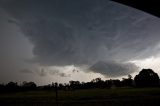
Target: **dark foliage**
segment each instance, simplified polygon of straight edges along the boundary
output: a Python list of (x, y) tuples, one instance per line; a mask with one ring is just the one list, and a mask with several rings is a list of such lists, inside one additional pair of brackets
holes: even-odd
[(122, 81), (121, 81), (117, 79), (113, 80), (114, 79), (106, 80), (105, 81), (100, 78), (96, 78), (92, 80), (89, 82), (70, 81), (69, 82), (68, 84), (57, 83), (53, 83), (48, 85), (41, 86), (37, 86), (34, 82), (28, 82), (24, 81), (21, 85), (18, 85), (17, 82), (10, 82), (5, 85), (6, 84), (0, 84), (0, 91), (1, 93), (10, 92), (28, 91), (35, 90), (50, 90), (54, 91), (61, 90), (68, 90), (85, 89), (100, 88), (104, 89), (107, 88), (107, 89), (115, 87), (135, 87), (133, 86), (142, 87), (155, 87), (159, 86), (159, 77), (157, 73), (156, 73), (151, 69), (143, 69), (143, 70), (139, 72), (139, 74), (135, 76), (134, 80), (133, 80), (131, 75), (128, 75), (128, 78), (123, 78)]
[(122, 86), (133, 86), (134, 79), (133, 81), (131, 74), (130, 76), (129, 74), (127, 80), (126, 78), (122, 78), (124, 79), (121, 81)]
[(31, 90), (36, 90), (37, 86), (34, 82), (28, 82), (24, 81), (21, 87), (24, 91)]
[(159, 77), (157, 73), (156, 73), (151, 69), (142, 69), (144, 70), (140, 71), (138, 75), (136, 75), (134, 79), (135, 81), (136, 86), (141, 87), (154, 87), (159, 86)]
[(5, 89), (3, 90), (10, 92), (15, 92), (19, 90), (20, 88), (17, 83), (18, 82), (9, 82), (9, 83), (5, 85)]

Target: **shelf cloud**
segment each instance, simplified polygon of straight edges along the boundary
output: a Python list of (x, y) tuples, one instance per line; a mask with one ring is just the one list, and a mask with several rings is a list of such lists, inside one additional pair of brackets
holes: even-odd
[[(8, 13), (10, 17), (8, 17), (8, 23), (14, 24), (19, 27), (21, 32), (26, 36), (33, 45), (33, 50), (32, 50), (34, 57), (30, 60), (33, 62), (38, 63), (44, 66), (59, 66), (74, 65), (78, 66), (87, 65), (90, 67), (89, 70), (100, 73), (104, 75), (113, 77), (117, 76), (121, 76), (129, 74), (137, 70), (137, 66), (128, 61), (142, 59), (155, 55), (159, 54), (159, 41), (160, 37), (159, 35), (160, 19), (138, 10), (125, 6), (113, 2), (108, 0), (46, 0), (48, 1), (40, 0), (1, 0), (1, 4), (0, 7)], [(23, 72), (28, 72), (27, 70), (23, 70)], [(67, 76), (62, 73), (61, 76)], [(42, 71), (42, 75), (44, 74)]]

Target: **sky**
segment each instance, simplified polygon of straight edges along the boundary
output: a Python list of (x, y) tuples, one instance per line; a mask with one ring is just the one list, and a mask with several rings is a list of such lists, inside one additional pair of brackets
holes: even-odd
[(52, 82), (57, 82), (66, 83), (70, 80), (89, 81), (100, 76), (103, 79), (113, 79), (125, 77), (130, 74), (134, 76), (143, 68), (151, 68), (160, 75), (160, 54), (160, 29), (159, 31), (160, 24), (160, 19), (152, 15), (127, 6), (107, 0), (0, 0), (0, 82), (5, 83), (11, 81), (15, 81), (20, 83), (24, 81), (33, 81), (40, 85), (43, 84), (48, 84)]

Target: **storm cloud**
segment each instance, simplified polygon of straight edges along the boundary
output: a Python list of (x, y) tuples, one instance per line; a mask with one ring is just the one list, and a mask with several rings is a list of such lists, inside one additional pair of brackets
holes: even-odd
[[(134, 64), (130, 63), (123, 64), (132, 60), (133, 60), (146, 58), (155, 55), (159, 54), (159, 45), (158, 47), (160, 37), (159, 35), (160, 19), (138, 10), (125, 6), (113, 2), (108, 0), (48, 0), (44, 2), (44, 0), (10, 0), (4, 1), (1, 0), (2, 7), (6, 12), (12, 16), (12, 17), (8, 19), (9, 24), (14, 24), (18, 26), (23, 34), (28, 38), (33, 45), (33, 52), (34, 56), (31, 62), (35, 62), (45, 66), (60, 66), (71, 65), (73, 64), (79, 66), (84, 65), (88, 65), (93, 72), (97, 72), (109, 76), (120, 76), (129, 74), (135, 71), (137, 68)], [(62, 76), (66, 76), (63, 73)]]
[(33, 71), (28, 69), (24, 69), (19, 71), (22, 73), (27, 74), (32, 74), (33, 72)]
[(108, 77), (114, 77), (128, 75), (138, 70), (138, 67), (136, 65), (129, 63), (119, 63), (112, 61), (108, 62), (100, 61), (98, 62), (92, 66), (90, 67), (90, 71), (91, 70), (97, 73), (101, 73), (102, 75), (106, 75)]

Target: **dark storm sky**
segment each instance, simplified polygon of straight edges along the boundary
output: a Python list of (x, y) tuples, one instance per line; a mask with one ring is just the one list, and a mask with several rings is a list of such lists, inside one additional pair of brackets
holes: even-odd
[[(13, 73), (15, 77), (19, 71), (13, 71), (16, 70), (20, 70), (25, 73), (31, 73), (33, 72), (26, 68), (31, 68), (33, 64), (37, 64), (41, 66), (61, 66), (74, 65), (80, 67), (86, 65), (89, 67), (88, 70), (112, 77), (121, 76), (126, 75), (132, 73), (137, 70), (137, 66), (129, 61), (132, 61), (147, 58), (151, 56), (158, 56), (159, 52), (160, 26), (160, 19), (158, 18), (143, 12), (117, 3), (112, 2), (108, 0), (0, 0), (0, 46), (1, 50), (0, 59), (0, 65), (1, 75), (5, 73)], [(11, 75), (5, 74), (6, 78)], [(8, 66), (12, 68), (8, 70)]]

